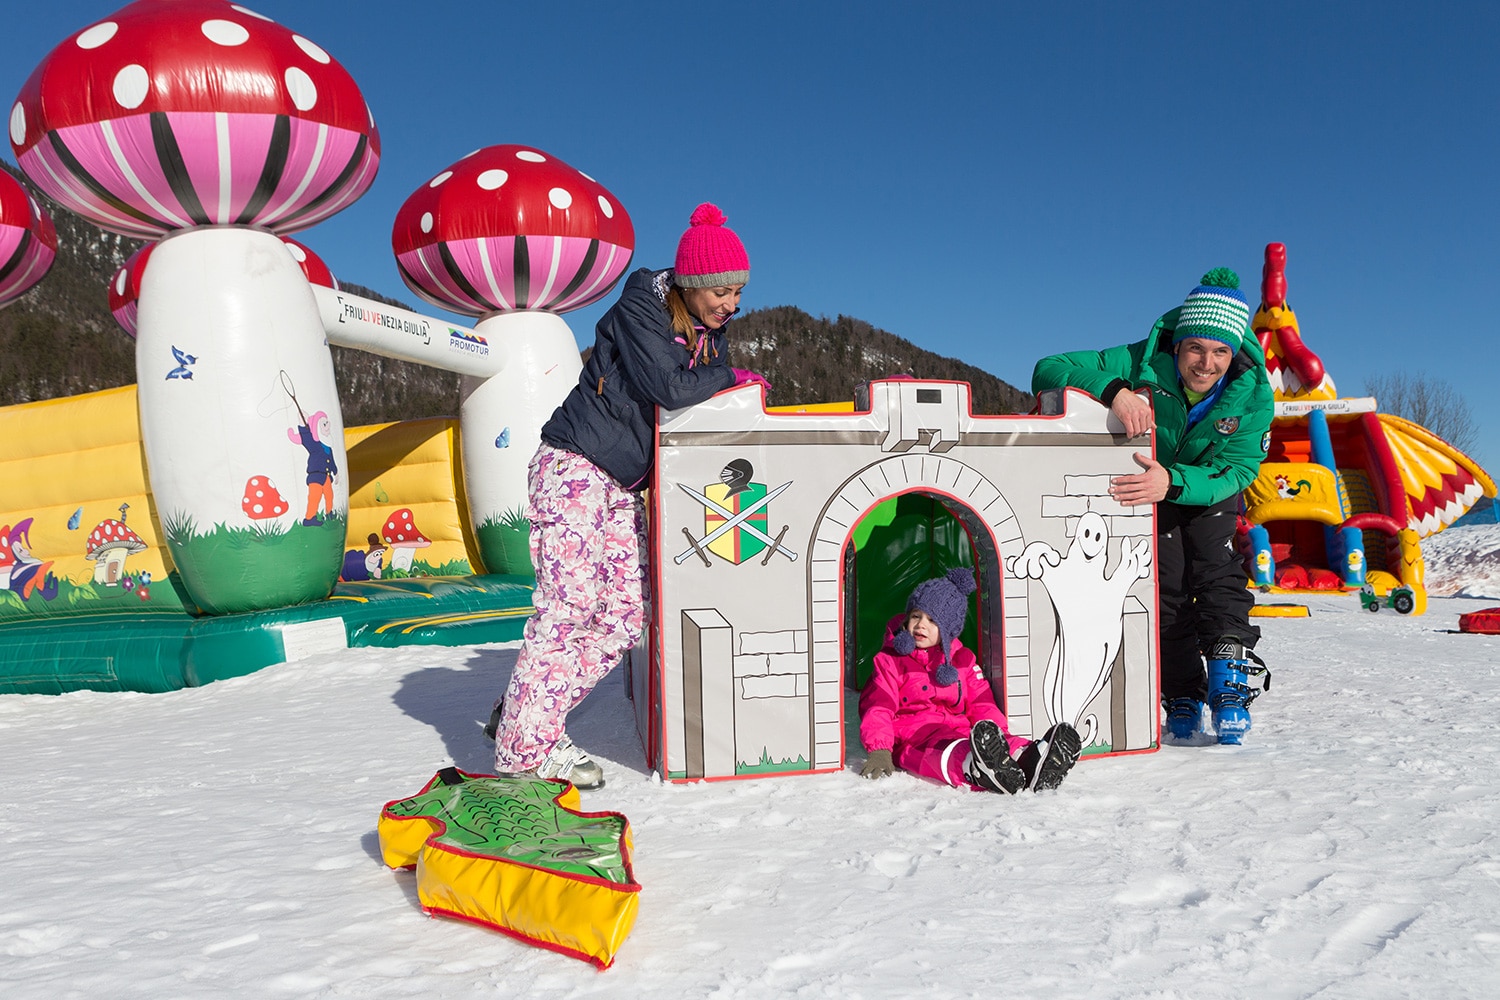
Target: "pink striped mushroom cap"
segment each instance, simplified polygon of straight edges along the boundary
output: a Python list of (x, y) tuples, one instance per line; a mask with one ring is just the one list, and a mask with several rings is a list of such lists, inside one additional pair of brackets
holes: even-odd
[(60, 43), (33, 71), (11, 109), (8, 132), (18, 164), (47, 195), (105, 229), (137, 238), (156, 238), (172, 230), (207, 224), (257, 225), (279, 233), (302, 230), (348, 206), (368, 189), (378, 169), (380, 142), (370, 111), (349, 73), (319, 46), (247, 8), (219, 0), (138, 0)]
[[(137, 337), (137, 309), (142, 277), (149, 257), (156, 243), (152, 242), (145, 245), (132, 254), (116, 272), (109, 286), (108, 295), (109, 309), (119, 325), (132, 338)], [(340, 286), (324, 261), (306, 245), (289, 237), (281, 236), (282, 240), (310, 283), (338, 290)]]
[(0, 170), (0, 308), (13, 302), (41, 280), (54, 261), (57, 249), (57, 238), (53, 223), (48, 215), (17, 179), (4, 170)]
[(624, 208), (604, 186), (553, 156), (527, 145), (495, 145), (475, 151), (442, 171), (411, 195), (397, 212), (391, 241), (402, 278), (415, 293), (434, 304), (467, 316), (534, 308), (559, 313), (584, 306), (606, 295), (627, 268), (634, 251), (634, 228)]

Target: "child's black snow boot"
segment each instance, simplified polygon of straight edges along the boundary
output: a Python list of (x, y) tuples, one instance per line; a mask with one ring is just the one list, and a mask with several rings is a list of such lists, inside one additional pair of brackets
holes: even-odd
[(1026, 777), (1021, 768), (1009, 754), (1007, 738), (998, 725), (990, 720), (981, 720), (972, 727), (970, 738), (971, 753), (965, 775), (973, 783), (991, 791), (1006, 794), (1013, 794), (1025, 786)]
[(1057, 788), (1077, 761), (1081, 751), (1081, 740), (1074, 727), (1066, 723), (1058, 723), (1050, 728), (1040, 739), (1034, 741), (1023, 750), (1018, 761), (1028, 787), (1035, 791)]

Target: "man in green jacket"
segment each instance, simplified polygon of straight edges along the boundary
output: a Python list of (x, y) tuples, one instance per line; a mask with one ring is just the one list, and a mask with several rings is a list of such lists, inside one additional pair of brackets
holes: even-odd
[(1035, 393), (1067, 386), (1087, 391), (1105, 403), (1133, 438), (1155, 429), (1156, 458), (1141, 452), (1134, 457), (1143, 471), (1111, 479), (1110, 496), (1126, 506), (1157, 504), (1156, 564), (1159, 582), (1162, 695), (1170, 736), (1187, 740), (1199, 731), (1206, 699), (1220, 743), (1238, 744), (1251, 725), (1247, 705), (1260, 690), (1250, 688), (1249, 679), (1265, 669), (1249, 665), (1260, 631), (1248, 621), (1253, 600), (1234, 540), (1241, 491), (1254, 479), (1268, 446), (1273, 400), (1261, 347), (1249, 330), (1250, 311), (1233, 270), (1210, 270), (1181, 306), (1164, 314), (1143, 341), (1099, 351), (1083, 351), (1044, 357), (1035, 368), (1032, 387)]

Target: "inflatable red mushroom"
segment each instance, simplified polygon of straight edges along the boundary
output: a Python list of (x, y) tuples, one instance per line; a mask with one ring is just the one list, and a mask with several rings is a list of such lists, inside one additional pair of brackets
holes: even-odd
[(415, 525), (413, 511), (409, 508), (403, 507), (393, 512), (384, 524), (380, 537), (392, 551), (391, 569), (404, 571), (410, 573), (416, 549), (430, 547), (431, 541), (425, 537)]
[(268, 477), (257, 475), (248, 480), (244, 489), (241, 504), (243, 512), (252, 520), (263, 520), (278, 517), (285, 513), (289, 506), (278, 489)]
[(560, 313), (584, 306), (606, 295), (628, 266), (634, 250), (634, 229), (627, 212), (604, 186), (551, 155), (527, 146), (499, 145), (482, 148), (445, 169), (411, 195), (397, 213), (391, 241), (402, 278), (419, 296), (443, 308), (474, 316), (503, 311), (537, 309)]
[(136, 319), (141, 280), (148, 258), (156, 243), (148, 243), (129, 257), (115, 273), (108, 290), (108, 303), (110, 311), (120, 326), (130, 337), (135, 338), (137, 333)]
[(86, 547), (86, 557), (95, 562), (93, 581), (110, 586), (118, 585), (124, 576), (123, 567), (128, 556), (144, 550), (148, 545), (121, 520), (107, 519), (98, 524), (90, 534)]
[[(140, 287), (146, 264), (155, 243), (149, 243), (135, 252), (117, 271), (109, 286), (108, 300), (111, 313), (125, 332), (134, 339), (137, 333), (136, 320)], [(324, 261), (306, 245), (283, 235), (280, 238), (311, 283), (338, 290), (339, 284)]]
[(340, 285), (328, 266), (317, 254), (304, 244), (283, 235), (282, 240), (310, 283), (338, 291)]
[(305, 229), (355, 201), (372, 184), (379, 163), (379, 136), (362, 95), (348, 72), (317, 44), (264, 17), (224, 0), (137, 0), (62, 42), (35, 68), (9, 112), (9, 135), (19, 165), (46, 194), (103, 228), (129, 236), (153, 238), (176, 229), (208, 224), (258, 225), (281, 233)]
[(0, 169), (0, 308), (13, 302), (37, 283), (47, 272), (56, 256), (57, 236), (51, 219), (36, 201), (10, 173)]

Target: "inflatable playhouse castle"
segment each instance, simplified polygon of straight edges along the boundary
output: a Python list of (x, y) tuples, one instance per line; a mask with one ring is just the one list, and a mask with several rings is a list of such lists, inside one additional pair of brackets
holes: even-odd
[(757, 387), (740, 387), (684, 411), (660, 414), (658, 464), (651, 496), (654, 600), (651, 642), (632, 662), (631, 688), (648, 760), (668, 778), (683, 779), (839, 769), (843, 762), (851, 690), (866, 678), (888, 614), (901, 612), (911, 586), (949, 564), (974, 565), (980, 588), (969, 639), (1015, 733), (1036, 735), (1058, 720), (1076, 724), (1090, 753), (1147, 750), (1157, 743), (1152, 512), (1122, 507), (1107, 497), (1108, 479), (1135, 469), (1132, 456), (1145, 442), (1126, 440), (1117, 421), (1096, 400), (1073, 389), (1047, 395), (1037, 416), (974, 416), (965, 383), (890, 379), (860, 387), (852, 412), (766, 412)]

